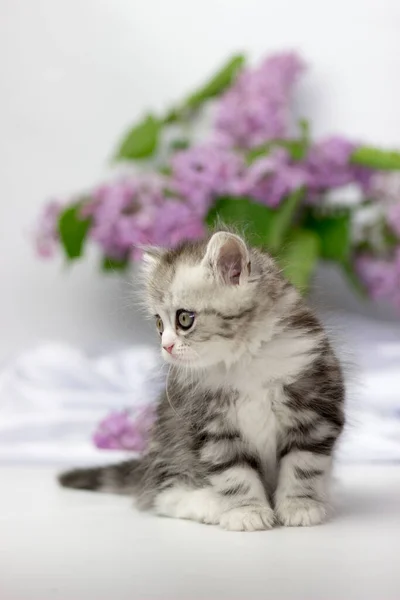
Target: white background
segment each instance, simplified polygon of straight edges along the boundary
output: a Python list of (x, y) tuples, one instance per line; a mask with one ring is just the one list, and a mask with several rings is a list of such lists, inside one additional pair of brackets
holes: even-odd
[(30, 231), (43, 201), (54, 195), (63, 195), (83, 189), (100, 179), (119, 136), (147, 107), (161, 110), (202, 81), (231, 54), (244, 49), (253, 62), (269, 51), (291, 48), (300, 50), (311, 67), (301, 86), (300, 97), (313, 119), (315, 135), (339, 131), (357, 139), (400, 147), (400, 3), (396, 0), (338, 0), (329, 3), (318, 0), (203, 0), (199, 2), (179, 0), (0, 0), (0, 356), (4, 357), (43, 338), (58, 338), (95, 347), (137, 339), (146, 331), (118, 279), (100, 277), (92, 260), (65, 271), (61, 260), (44, 264), (35, 258), (30, 243)]

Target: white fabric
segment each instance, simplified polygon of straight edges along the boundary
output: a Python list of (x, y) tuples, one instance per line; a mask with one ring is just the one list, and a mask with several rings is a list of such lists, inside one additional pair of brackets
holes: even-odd
[(0, 460), (41, 463), (88, 463), (118, 460), (127, 456), (125, 452), (99, 450), (94, 447), (91, 439), (98, 422), (111, 411), (142, 405), (155, 399), (160, 389), (160, 362), (154, 348), (139, 346), (103, 356), (91, 358), (79, 350), (66, 345), (48, 343), (28, 352), (4, 367), (0, 375)]
[[(111, 411), (144, 404), (155, 399), (162, 384), (162, 370), (157, 349), (139, 346), (98, 357), (89, 357), (80, 350), (61, 344), (45, 344), (25, 354), (4, 366), (0, 373), (0, 460), (18, 462), (85, 464), (117, 460), (128, 455), (123, 452), (97, 450), (92, 443), (91, 437), (99, 421)], [(356, 365), (347, 370), (348, 388), (347, 427), (338, 451), (339, 460), (346, 462), (385, 461), (400, 461), (400, 330), (398, 326), (385, 325), (341, 315), (332, 328), (335, 332), (342, 331), (341, 355), (351, 355), (350, 363)]]
[(343, 462), (359, 462), (400, 461), (400, 325), (396, 323), (382, 323), (345, 314), (335, 314), (331, 323), (329, 318), (324, 319), (334, 338), (339, 338), (342, 342), (337, 344), (337, 351), (343, 362), (347, 381), (347, 422), (344, 434), (338, 448), (338, 459)]

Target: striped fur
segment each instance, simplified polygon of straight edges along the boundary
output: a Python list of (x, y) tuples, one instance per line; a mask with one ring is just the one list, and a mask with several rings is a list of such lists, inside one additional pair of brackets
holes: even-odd
[[(162, 349), (163, 356), (170, 364), (167, 388), (160, 401), (148, 451), (141, 460), (101, 469), (77, 470), (62, 475), (59, 482), (66, 487), (114, 491), (134, 494), (139, 507), (152, 510), (161, 515), (218, 524), (227, 529), (240, 530), (268, 529), (278, 522), (289, 526), (318, 524), (326, 518), (333, 450), (344, 425), (344, 388), (341, 370), (322, 326), (294, 289), (282, 276), (268, 254), (247, 247), (236, 235), (221, 232), (202, 242), (184, 244), (172, 251), (150, 250), (145, 269), (146, 304), (151, 316), (156, 315), (162, 320), (161, 344), (173, 347), (172, 354)], [(181, 329), (175, 315), (183, 309), (195, 315), (193, 327)]]

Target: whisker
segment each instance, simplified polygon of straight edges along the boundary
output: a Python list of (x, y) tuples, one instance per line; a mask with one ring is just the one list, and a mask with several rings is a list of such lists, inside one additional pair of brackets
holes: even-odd
[(167, 374), (165, 391), (166, 397), (171, 408), (175, 414), (178, 418), (178, 419), (182, 419), (182, 416), (178, 414), (178, 413), (172, 403), (170, 397), (168, 390), (168, 386), (170, 373), (172, 368), (172, 365), (170, 365), (169, 369)]

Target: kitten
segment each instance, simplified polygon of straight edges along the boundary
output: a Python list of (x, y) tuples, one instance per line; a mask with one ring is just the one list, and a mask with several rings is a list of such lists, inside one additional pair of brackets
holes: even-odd
[(271, 528), (277, 522), (287, 526), (317, 525), (326, 518), (333, 449), (344, 424), (344, 388), (341, 370), (323, 328), (293, 286), (286, 281), (269, 255), (249, 247), (240, 236), (220, 230), (203, 242), (185, 243), (173, 250), (150, 249), (145, 258), (146, 302), (160, 336), (163, 357), (170, 365), (167, 387), (160, 402), (149, 448), (141, 460), (132, 460), (116, 466), (70, 471), (59, 476), (62, 486), (84, 489), (111, 491), (135, 494), (139, 507), (153, 510), (156, 514), (219, 525), (226, 529), (251, 531)]

